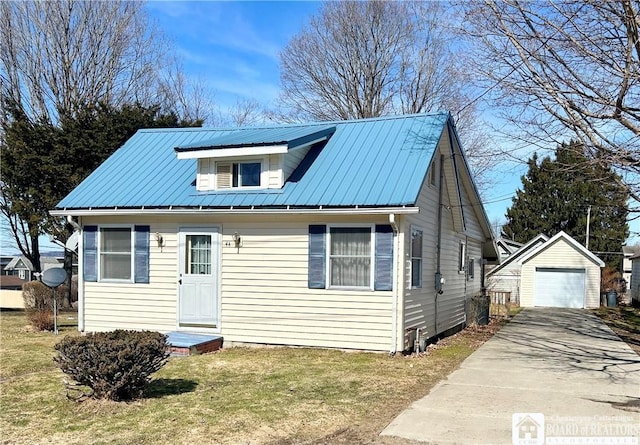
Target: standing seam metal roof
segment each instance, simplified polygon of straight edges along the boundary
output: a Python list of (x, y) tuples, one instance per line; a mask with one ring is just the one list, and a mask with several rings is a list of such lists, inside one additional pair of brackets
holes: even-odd
[[(173, 207), (269, 207), (273, 206), (314, 207), (391, 206), (414, 205), (440, 138), (450, 117), (448, 113), (438, 113), (333, 122), (237, 129), (186, 128), (176, 129), (141, 129), (56, 206), (60, 209), (106, 208)], [(193, 159), (177, 159), (175, 147), (205, 147), (218, 142), (238, 141), (267, 142), (325, 131), (334, 127), (335, 131), (310, 167), (297, 182), (286, 182), (282, 189), (208, 191), (200, 192), (195, 189), (197, 161)], [(261, 133), (270, 137), (257, 137)]]

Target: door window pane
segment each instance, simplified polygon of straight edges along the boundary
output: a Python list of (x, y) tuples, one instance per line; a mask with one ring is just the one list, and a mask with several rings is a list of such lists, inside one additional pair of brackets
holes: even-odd
[(186, 235), (185, 273), (190, 274), (211, 274), (211, 235)]
[(335, 286), (354, 287), (369, 287), (371, 274), (371, 232), (370, 228), (331, 228), (330, 233), (331, 238), (330, 249), (330, 263), (331, 285)]

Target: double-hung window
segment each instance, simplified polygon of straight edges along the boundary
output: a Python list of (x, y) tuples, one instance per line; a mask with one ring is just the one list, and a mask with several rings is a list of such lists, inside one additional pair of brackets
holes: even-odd
[(330, 285), (334, 287), (371, 287), (371, 272), (372, 258), (371, 227), (331, 227), (330, 232), (329, 267)]
[(99, 227), (95, 226), (83, 226), (83, 244), (82, 253), (83, 273), (84, 281), (91, 282), (118, 280), (139, 283), (149, 283), (150, 226), (138, 225), (134, 226), (120, 226), (116, 227), (106, 226)]
[(466, 268), (466, 244), (464, 241), (460, 241), (459, 248), (458, 269), (459, 273), (464, 273)]
[(116, 228), (100, 228), (100, 278), (108, 280), (110, 279), (119, 280), (131, 280), (132, 274), (132, 231), (130, 227), (120, 227)]
[(393, 231), (390, 225), (335, 226), (317, 225), (310, 225), (309, 230), (309, 259), (308, 263), (309, 271), (309, 288), (320, 289), (330, 288), (351, 289), (362, 289), (388, 291), (393, 289), (394, 239)]
[(422, 288), (422, 257), (423, 235), (422, 230), (412, 227), (411, 232), (411, 288)]

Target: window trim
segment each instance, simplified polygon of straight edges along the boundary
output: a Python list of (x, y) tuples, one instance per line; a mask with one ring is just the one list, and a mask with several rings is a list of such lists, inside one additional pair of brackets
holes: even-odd
[(475, 277), (475, 260), (473, 257), (469, 257), (467, 261), (467, 267), (468, 267), (467, 271), (467, 275), (468, 281), (473, 281)]
[[(410, 246), (409, 250), (410, 264), (410, 289), (421, 289), (423, 285), (423, 276), (424, 254), (424, 229), (420, 226), (414, 225), (410, 225)], [(413, 237), (414, 231), (420, 232), (421, 240), (421, 257), (413, 257)], [(414, 259), (420, 260), (420, 266), (419, 281), (418, 285), (414, 285), (413, 278), (413, 263)]]
[(431, 163), (429, 169), (429, 177), (428, 182), (429, 180), (429, 185), (433, 187), (436, 187), (437, 183), (437, 178), (436, 165), (435, 158)]
[[(269, 188), (269, 156), (263, 156), (261, 157), (218, 159), (213, 162), (213, 168), (210, 167), (209, 190), (231, 191), (236, 190), (257, 190)], [(233, 165), (248, 164), (254, 164), (259, 162), (260, 166), (260, 185), (256, 186), (233, 186)], [(217, 174), (218, 176), (218, 164), (231, 164), (231, 187), (218, 187)], [(239, 176), (240, 167), (238, 167), (238, 178)]]
[[(374, 291), (375, 275), (375, 224), (363, 223), (350, 223), (346, 224), (336, 223), (331, 224), (327, 224), (326, 239), (326, 263), (325, 267), (326, 285), (325, 284), (326, 289), (341, 290), (363, 290)], [(369, 282), (368, 286), (342, 286), (332, 285), (331, 264), (331, 230), (336, 228), (368, 228), (370, 232), (370, 249)]]
[[(97, 226), (98, 235), (97, 244), (97, 282), (116, 283), (135, 283), (135, 224), (105, 224)], [(102, 278), (102, 229), (123, 229), (128, 227), (130, 234), (130, 277), (129, 279), (113, 278)]]

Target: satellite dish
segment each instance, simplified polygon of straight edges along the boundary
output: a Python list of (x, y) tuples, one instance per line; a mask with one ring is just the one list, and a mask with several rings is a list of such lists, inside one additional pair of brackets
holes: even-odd
[(57, 287), (65, 282), (67, 278), (67, 272), (63, 268), (57, 267), (53, 267), (43, 271), (41, 281), (49, 287), (53, 288)]
[(79, 232), (75, 231), (70, 236), (65, 244), (66, 249), (70, 251), (76, 251), (78, 246)]

